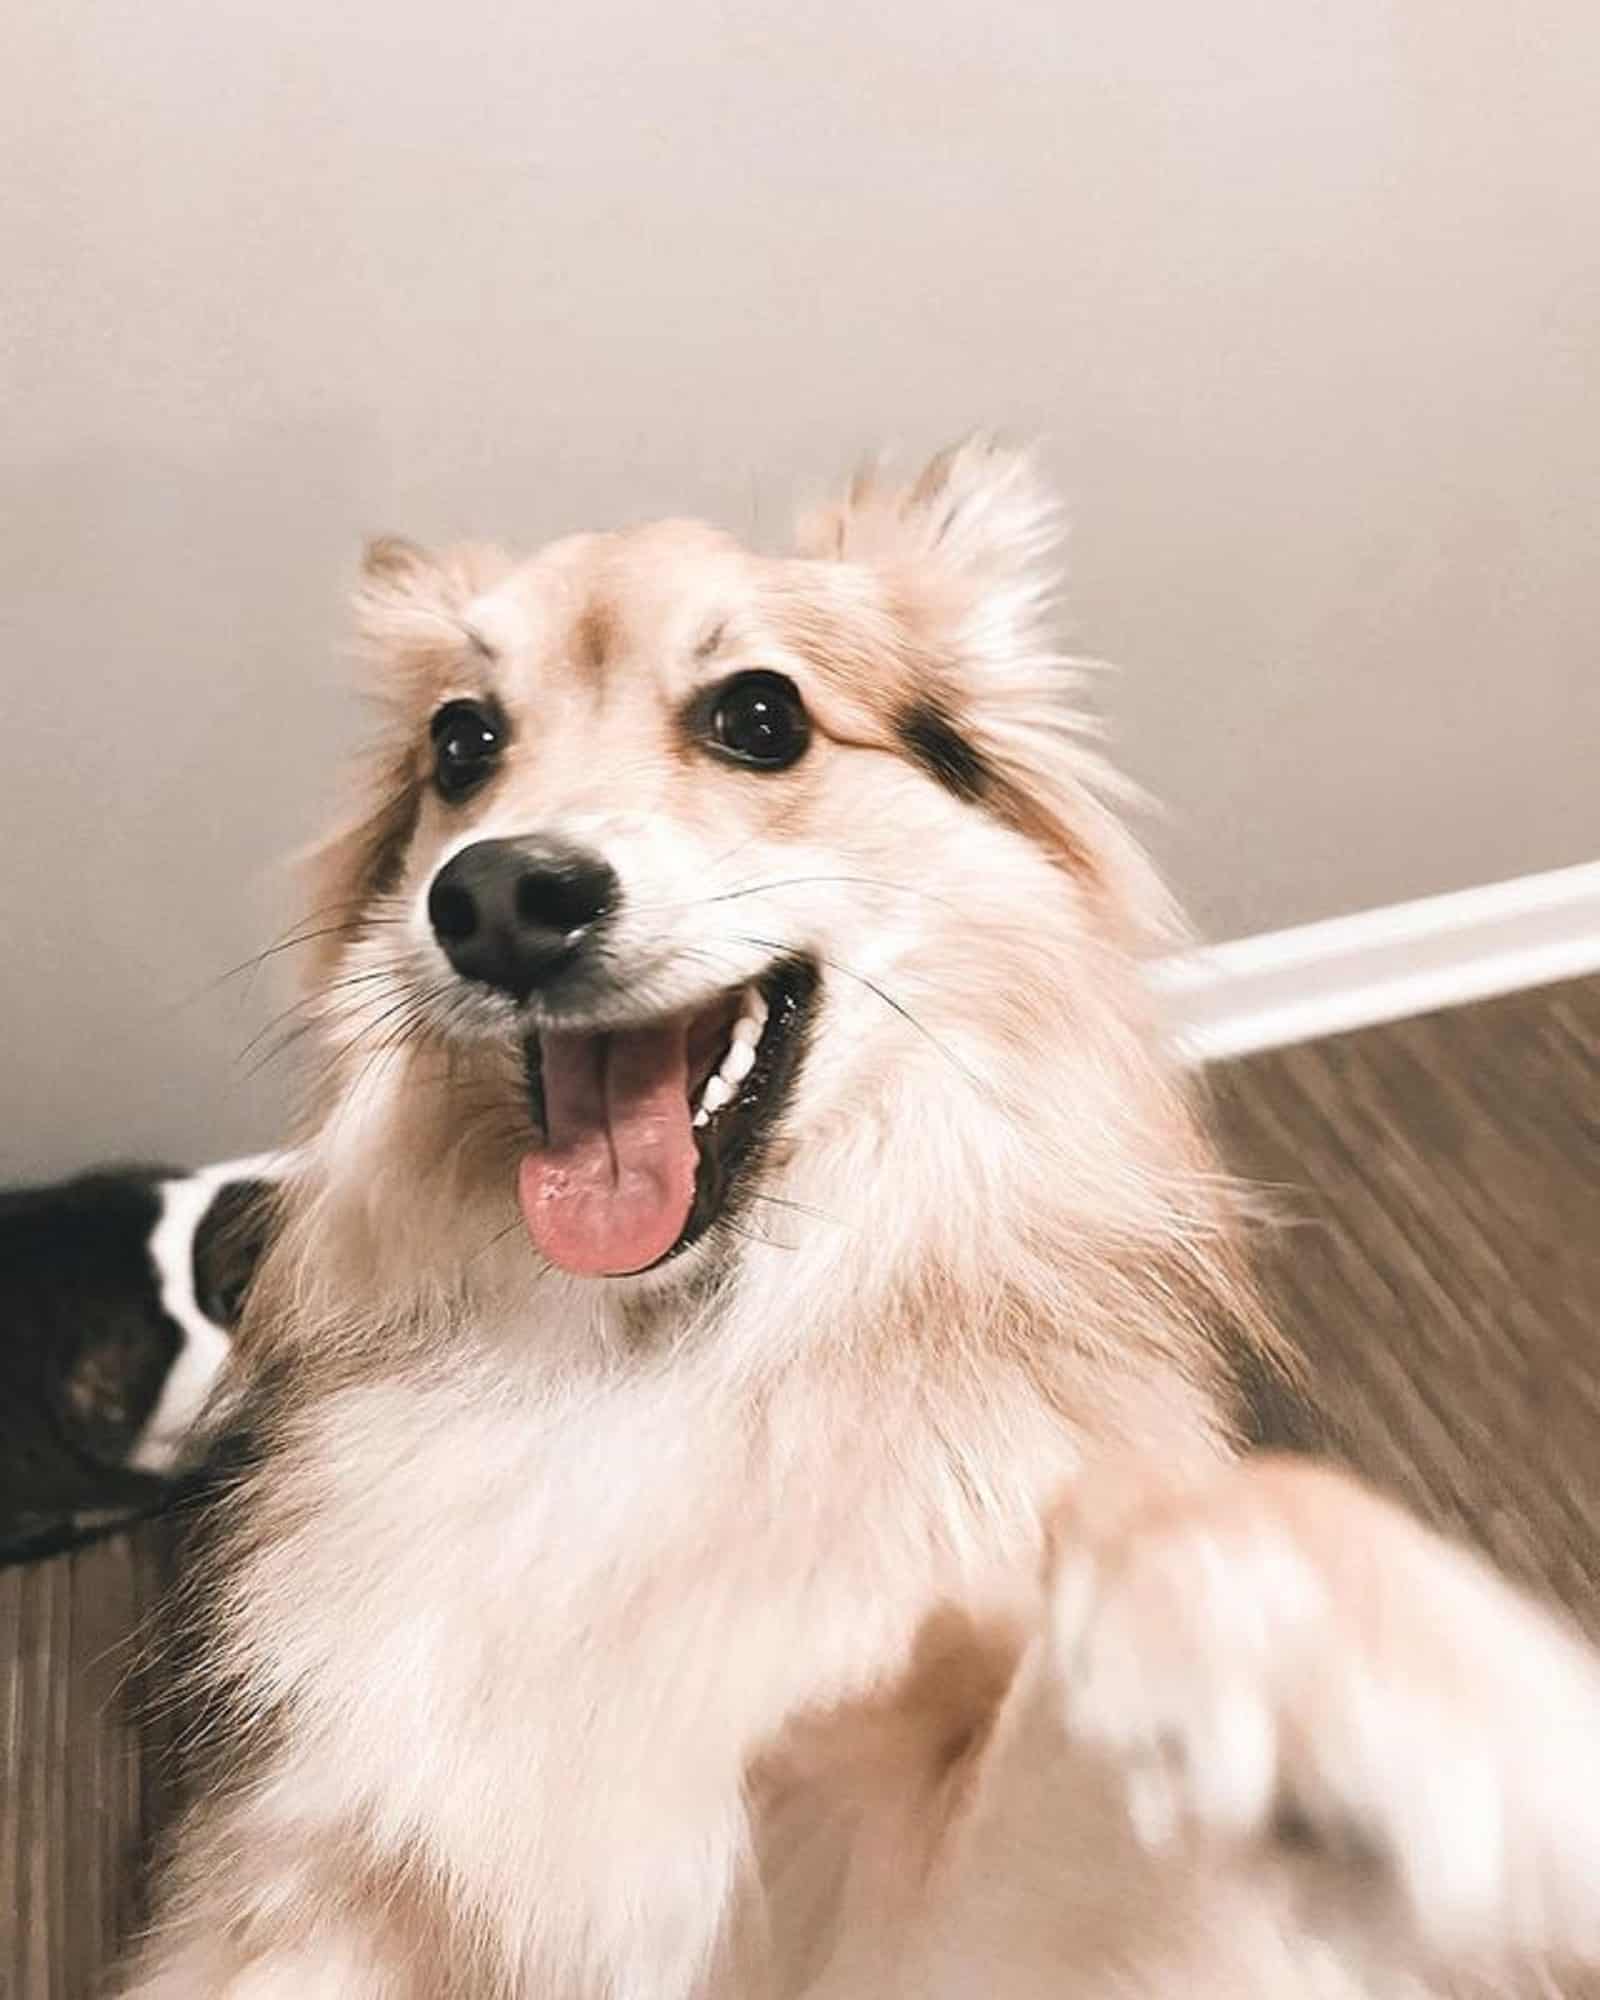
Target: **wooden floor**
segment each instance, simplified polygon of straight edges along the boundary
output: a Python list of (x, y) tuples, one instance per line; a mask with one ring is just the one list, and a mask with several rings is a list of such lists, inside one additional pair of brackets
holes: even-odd
[(0, 1572), (0, 2000), (91, 2000), (114, 1950), (138, 1923), (145, 1862), (169, 1810), (174, 1763), (174, 1721), (143, 1661), (169, 1565), (170, 1534), (162, 1524), (150, 1524), (67, 1555)]
[(1600, 980), (1585, 980), (1262, 1055), (1216, 1072), (1216, 1116), (1230, 1161), (1267, 1188), (1278, 1219), (1262, 1248), (1279, 1319), (1300, 1349), (1331, 1446), (1438, 1525), (1477, 1542), (1518, 1578), (1564, 1602), (1600, 1639), (1600, 1053)]
[[(1215, 1073), (1217, 1119), (1236, 1167), (1273, 1187), (1278, 1220), (1262, 1248), (1282, 1316), (1307, 1361), (1314, 1405), (1334, 1447), (1437, 1523), (1476, 1539), (1517, 1576), (1563, 1601), (1600, 1637), (1600, 981), (1585, 981), (1254, 1058)], [(139, 1665), (139, 1645), (167, 1559), (163, 1537), (150, 1531), (0, 1576), (0, 2000), (88, 2000), (114, 1938), (137, 1920), (141, 1862), (171, 1798), (173, 1724)]]

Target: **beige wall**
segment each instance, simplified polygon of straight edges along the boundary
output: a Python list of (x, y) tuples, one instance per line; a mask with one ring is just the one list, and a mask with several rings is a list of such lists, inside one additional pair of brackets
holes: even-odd
[(916, 450), (979, 423), (1043, 433), (1074, 505), (1077, 640), (1126, 667), (1109, 697), (1125, 761), (1171, 808), (1155, 839), (1205, 930), (1231, 934), (1589, 856), (1600, 850), (1595, 799), (1600, 178), (1600, 13), (1586, 0), (993, 0), (607, 0), (569, 8), (487, 0), (51, 0), (11, 18), (4, 84), (3, 728), (0, 732), (0, 1180), (128, 1150), (207, 1156), (271, 1137), (282, 1083), (235, 1060), (283, 992), (276, 978), (206, 984), (273, 934), (272, 862), (312, 828), (354, 721), (334, 663), (343, 576), (366, 530), (523, 537), (673, 507), (774, 534), (791, 492), (886, 437)]

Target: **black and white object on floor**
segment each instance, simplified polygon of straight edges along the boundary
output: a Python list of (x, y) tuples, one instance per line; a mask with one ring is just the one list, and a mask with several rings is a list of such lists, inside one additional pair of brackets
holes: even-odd
[(284, 1173), (284, 1155), (261, 1155), (193, 1171), (147, 1166), (98, 1169), (55, 1185), (0, 1191), (0, 1563), (49, 1553), (159, 1506), (177, 1480), (195, 1471), (185, 1452), (192, 1429), (231, 1353), (231, 1333), (272, 1224), (272, 1186)]

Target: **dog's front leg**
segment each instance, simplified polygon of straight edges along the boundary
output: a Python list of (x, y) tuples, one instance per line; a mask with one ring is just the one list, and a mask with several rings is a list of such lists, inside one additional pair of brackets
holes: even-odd
[(1061, 1524), (1048, 1630), (1019, 1678), (944, 1866), (940, 1950), (971, 1979), (991, 1955), (995, 1995), (1045, 1995), (1413, 1991), (1421, 1978), (1540, 1956), (1600, 1961), (1600, 1661), (1581, 1640), (1469, 1556), (1335, 1472), (1264, 1458), (1225, 1470), (1198, 1488), (1153, 1493), (1146, 1481), (1086, 1494)]

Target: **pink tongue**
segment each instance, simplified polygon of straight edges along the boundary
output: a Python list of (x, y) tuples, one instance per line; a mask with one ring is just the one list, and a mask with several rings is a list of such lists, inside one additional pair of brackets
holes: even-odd
[(619, 1275), (645, 1269), (672, 1248), (687, 1225), (694, 1194), (697, 1157), (691, 1128), (688, 1096), (686, 1019), (648, 1028), (605, 1035), (546, 1033), (541, 1041), (547, 1146), (524, 1157), (519, 1168), (518, 1199), (530, 1237), (550, 1262), (578, 1275)]

